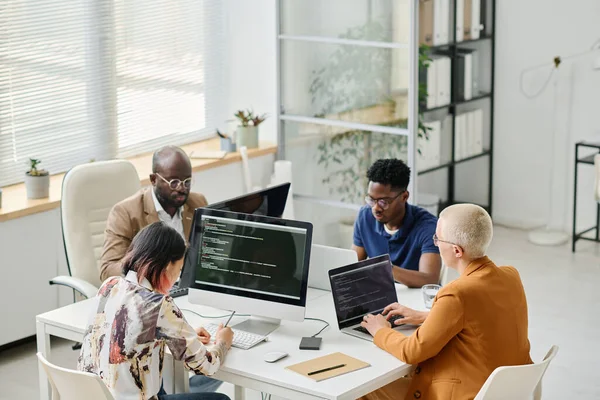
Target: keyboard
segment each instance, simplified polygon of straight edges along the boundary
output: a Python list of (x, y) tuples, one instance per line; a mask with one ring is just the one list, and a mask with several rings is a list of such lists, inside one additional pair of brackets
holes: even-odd
[(175, 286), (170, 289), (169, 294), (172, 298), (174, 298), (187, 295), (188, 293), (188, 288), (181, 288), (177, 286)]
[[(246, 350), (267, 339), (267, 337), (259, 335), (244, 331), (238, 330), (232, 327), (233, 335), (233, 341), (232, 346), (238, 348)], [(219, 325), (211, 323), (203, 326), (210, 334), (212, 338), (216, 337), (215, 336)]]
[[(394, 322), (399, 319), (404, 318), (404, 316), (400, 315), (395, 315), (390, 318), (389, 321), (391, 323), (392, 327), (399, 326), (401, 325), (395, 325)], [(354, 328), (353, 329), (353, 330), (370, 335), (369, 331), (365, 328), (360, 325)]]

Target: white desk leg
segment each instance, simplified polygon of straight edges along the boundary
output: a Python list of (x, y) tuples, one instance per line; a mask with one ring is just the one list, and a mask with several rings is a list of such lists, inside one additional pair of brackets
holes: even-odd
[[(46, 333), (45, 328), (45, 324), (36, 320), (36, 332), (37, 350), (43, 355), (46, 360), (50, 361), (51, 355), (50, 336)], [(39, 383), (40, 393), (40, 400), (49, 400), (51, 396), (51, 388), (49, 384), (48, 379), (45, 372), (38, 362)]]
[(174, 380), (175, 376), (174, 365), (174, 361), (172, 357), (169, 353), (165, 353), (163, 363), (163, 367), (162, 374), (163, 382), (162, 380), (163, 387), (167, 394), (172, 394), (176, 393), (175, 388), (175, 382)]
[(245, 398), (245, 392), (244, 387), (236, 385), (234, 387), (234, 399), (237, 400), (244, 400)]
[(189, 372), (185, 367), (183, 362), (173, 359), (173, 372), (174, 393), (178, 394), (179, 393), (189, 393)]

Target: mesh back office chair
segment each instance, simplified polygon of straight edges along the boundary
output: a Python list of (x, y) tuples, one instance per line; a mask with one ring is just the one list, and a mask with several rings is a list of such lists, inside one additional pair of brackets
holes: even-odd
[(65, 174), (62, 187), (61, 219), (64, 246), (70, 276), (59, 276), (52, 279), (49, 283), (67, 286), (77, 291), (87, 298), (94, 297), (101, 283), (99, 276), (99, 264), (104, 241), (104, 234), (108, 214), (114, 205), (138, 191), (141, 186), (139, 176), (136, 169), (129, 161), (121, 160), (112, 160), (78, 165)]

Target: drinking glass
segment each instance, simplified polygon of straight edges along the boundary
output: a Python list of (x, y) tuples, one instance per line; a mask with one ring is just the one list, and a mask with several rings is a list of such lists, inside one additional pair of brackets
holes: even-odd
[(421, 287), (425, 306), (427, 309), (431, 309), (432, 305), (436, 295), (441, 288), (441, 286), (436, 284), (428, 284)]

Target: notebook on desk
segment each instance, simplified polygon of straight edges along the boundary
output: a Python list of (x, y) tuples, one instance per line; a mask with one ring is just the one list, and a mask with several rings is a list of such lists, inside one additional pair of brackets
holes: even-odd
[(365, 368), (370, 366), (370, 364), (354, 358), (342, 353), (338, 352), (286, 367), (288, 369), (318, 382), (327, 379)]

